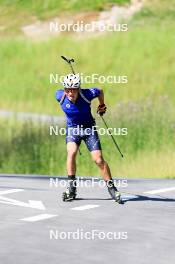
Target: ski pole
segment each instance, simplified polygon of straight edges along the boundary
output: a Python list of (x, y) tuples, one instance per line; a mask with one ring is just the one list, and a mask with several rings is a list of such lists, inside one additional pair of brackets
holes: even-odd
[[(122, 158), (124, 157), (119, 147), (112, 134), (110, 134), (111, 137), (114, 143)], [(103, 117), (102, 115), (101, 118), (102, 119), (104, 124), (105, 124), (105, 125), (108, 130), (108, 126), (104, 118)]]
[[(75, 74), (75, 72), (71, 63), (75, 62), (74, 61), (74, 59), (69, 59), (64, 56), (61, 56), (62, 59), (66, 61), (69, 65), (73, 74)], [(79, 149), (79, 154), (82, 155), (81, 151), (80, 150), (80, 146), (79, 148), (78, 151)]]
[(75, 72), (71, 63), (74, 62), (74, 59), (69, 59), (64, 56), (61, 56), (62, 59), (66, 61), (69, 65), (73, 74), (75, 74)]

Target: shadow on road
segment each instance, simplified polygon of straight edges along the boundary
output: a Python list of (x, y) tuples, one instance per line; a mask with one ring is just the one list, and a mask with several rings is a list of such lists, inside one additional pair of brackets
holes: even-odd
[[(129, 195), (132, 197), (122, 197), (122, 200), (123, 204), (127, 202), (134, 201), (145, 201), (162, 202), (175, 202), (175, 199), (168, 198), (164, 197), (152, 197), (140, 195)], [(76, 198), (76, 201), (83, 201), (81, 200), (88, 201), (97, 201), (112, 200), (112, 198)]]
[(130, 198), (124, 198), (123, 201), (124, 203), (132, 201), (146, 201), (161, 202), (175, 202), (175, 199), (163, 197), (152, 197), (140, 195), (134, 195), (133, 199), (132, 197)]
[(93, 200), (95, 201), (106, 200), (113, 200), (110, 198), (77, 198), (75, 199), (76, 201), (81, 200), (87, 200), (92, 201), (90, 200), (94, 201)]

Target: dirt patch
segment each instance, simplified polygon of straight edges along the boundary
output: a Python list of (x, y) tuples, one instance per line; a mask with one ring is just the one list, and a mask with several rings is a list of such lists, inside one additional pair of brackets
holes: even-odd
[(33, 24), (25, 26), (21, 28), (25, 36), (33, 40), (41, 41), (42, 40), (46, 40), (51, 37), (55, 36), (59, 36), (61, 34), (72, 34), (81, 37), (89, 36), (93, 36), (99, 34), (103, 34), (110, 25), (115, 25), (116, 31), (120, 31), (118, 26), (122, 23), (127, 23), (128, 20), (132, 18), (135, 13), (140, 11), (143, 5), (143, 0), (132, 0), (130, 5), (122, 6), (112, 6), (110, 10), (106, 11), (98, 12), (82, 12), (73, 16), (63, 14), (60, 16), (48, 21), (42, 22), (38, 20)]

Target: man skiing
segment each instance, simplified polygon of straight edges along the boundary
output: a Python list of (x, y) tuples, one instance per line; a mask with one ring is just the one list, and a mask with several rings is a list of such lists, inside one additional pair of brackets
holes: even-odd
[[(85, 89), (80, 89), (80, 81), (79, 74), (69, 74), (64, 78), (63, 85), (65, 90), (56, 90), (56, 98), (60, 105), (63, 111), (66, 115), (67, 123), (66, 133), (67, 155), (67, 164), (68, 184), (66, 192), (63, 193), (63, 201), (70, 201), (76, 198), (76, 194), (77, 190), (76, 185), (76, 156), (80, 146), (82, 139), (86, 145), (92, 156), (92, 160), (96, 163), (100, 170), (101, 174), (103, 178), (106, 183), (108, 190), (112, 198), (116, 201), (120, 203), (120, 193), (115, 186), (111, 174), (110, 169), (107, 163), (103, 158), (101, 146), (97, 131), (95, 131), (92, 129), (95, 125), (95, 121), (91, 113), (91, 102), (94, 98), (98, 98), (99, 104), (97, 109), (97, 113), (102, 116), (106, 111), (106, 107), (104, 101), (104, 94), (102, 90), (97, 88)], [(79, 128), (78, 133), (73, 133), (75, 132), (75, 128)]]

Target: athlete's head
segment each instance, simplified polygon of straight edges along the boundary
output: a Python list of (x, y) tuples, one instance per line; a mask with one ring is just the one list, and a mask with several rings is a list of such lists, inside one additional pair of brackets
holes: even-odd
[(68, 75), (64, 77), (63, 85), (65, 90), (66, 95), (68, 96), (69, 100), (74, 101), (77, 99), (79, 91), (80, 85), (81, 84), (79, 74), (68, 74)]
[(75, 89), (80, 88), (80, 83), (81, 85), (79, 74), (68, 74), (68, 75), (64, 77), (63, 84), (63, 85), (65, 89), (70, 88)]

